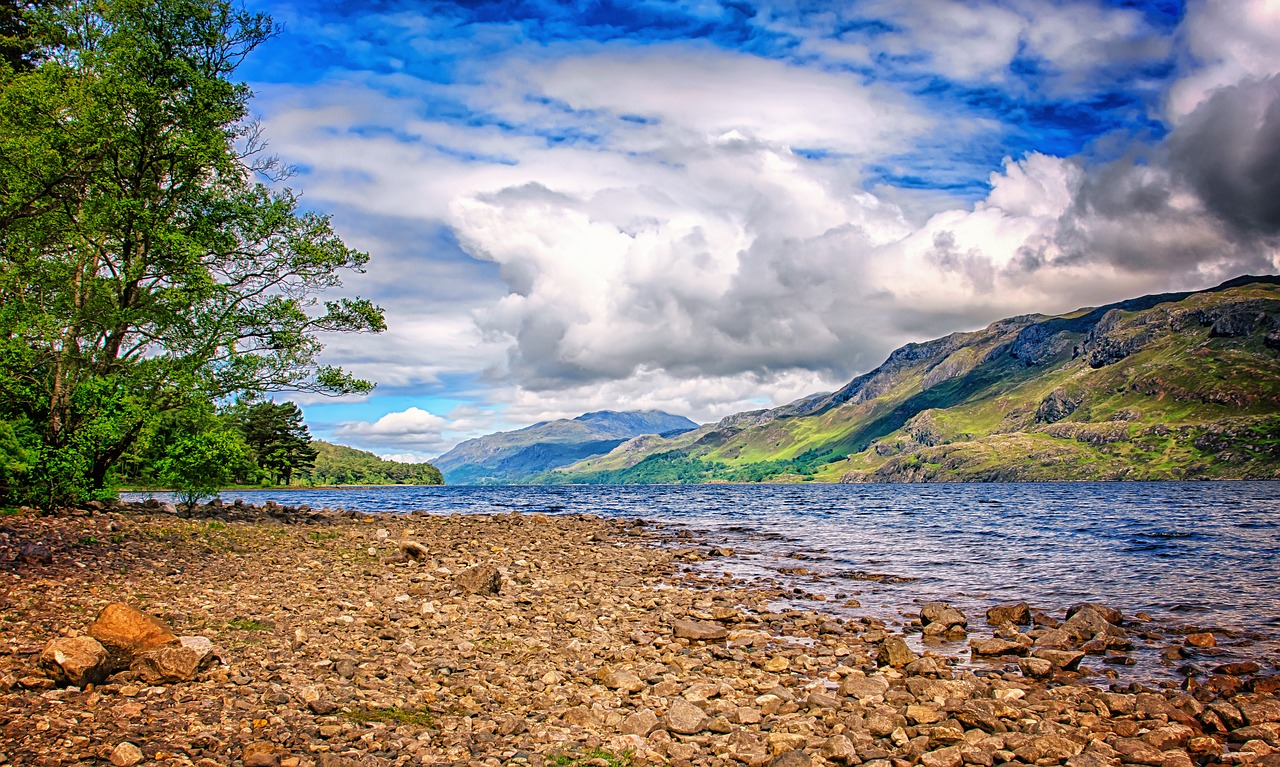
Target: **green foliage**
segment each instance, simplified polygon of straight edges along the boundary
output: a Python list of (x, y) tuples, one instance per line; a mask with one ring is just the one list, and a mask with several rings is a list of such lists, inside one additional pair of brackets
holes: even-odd
[(234, 467), (245, 459), (245, 444), (238, 434), (230, 430), (210, 429), (184, 435), (166, 446), (164, 455), (156, 464), (156, 473), (161, 482), (174, 489), (180, 503), (192, 510), (202, 499), (214, 496), (232, 480)]
[(278, 403), (264, 401), (255, 403), (239, 403), (227, 413), (236, 423), (263, 479), (270, 479), (272, 484), (290, 484), (295, 472), (305, 471), (314, 465), (317, 451), (311, 446), (311, 437), (298, 406), (291, 402)]
[(0, 419), (11, 424), (27, 458), (26, 480), (6, 493), (51, 505), (109, 493), (109, 472), (133, 447), (155, 416), (199, 401), (220, 401), (237, 394), (292, 390), (332, 393), (368, 391), (372, 385), (317, 362), (320, 332), (377, 332), (386, 328), (379, 308), (359, 298), (320, 302), (319, 294), (339, 286), (341, 271), (361, 271), (369, 257), (343, 244), (324, 215), (300, 211), (296, 193), (259, 182), (288, 175), (263, 149), (257, 126), (249, 118), (249, 89), (231, 78), (242, 59), (275, 33), (270, 19), (219, 0), (84, 0), (26, 4), (3, 0), (0, 11), (0, 127)]
[(378, 708), (358, 709), (350, 712), (347, 717), (351, 722), (364, 723), (374, 722), (394, 724), (403, 726), (430, 727), (434, 726), (434, 719), (428, 711), (417, 709), (405, 709), (396, 707)]
[(8, 423), (0, 422), (0, 497), (12, 497), (14, 487), (23, 483), (29, 470), (28, 455), (12, 426)]
[(585, 767), (592, 763), (604, 762), (610, 767), (631, 767), (634, 755), (632, 751), (628, 750), (618, 753), (598, 747), (586, 751), (580, 754), (563, 753), (552, 756), (551, 762), (560, 767)]
[(308, 474), (308, 481), (314, 485), (389, 485), (394, 484), (417, 485), (443, 485), (441, 473), (436, 467), (428, 463), (415, 464), (384, 460), (371, 453), (344, 446), (317, 441), (311, 444), (316, 451), (315, 466)]
[(275, 629), (274, 625), (252, 619), (242, 618), (237, 618), (228, 622), (227, 627), (233, 629), (243, 631), (270, 631)]

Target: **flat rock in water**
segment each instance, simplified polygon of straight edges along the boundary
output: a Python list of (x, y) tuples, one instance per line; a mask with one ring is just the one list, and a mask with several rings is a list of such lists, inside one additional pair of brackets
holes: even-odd
[(1025, 654), (1026, 648), (1021, 644), (1015, 641), (997, 638), (990, 639), (971, 639), (970, 644), (972, 654), (976, 656), (986, 656), (991, 657), (1005, 655), (1018, 655)]
[(901, 668), (916, 660), (918, 656), (911, 650), (902, 636), (898, 635), (891, 635), (882, 643), (877, 654), (877, 662), (882, 666), (888, 665), (897, 668)]
[(945, 602), (932, 602), (924, 605), (921, 610), (920, 617), (922, 623), (926, 628), (936, 627), (936, 633), (942, 633), (952, 627), (958, 626), (962, 627), (967, 626), (967, 618), (960, 610)]
[(1017, 625), (1029, 625), (1032, 621), (1030, 606), (1025, 602), (999, 604), (989, 608), (986, 614), (987, 624), (994, 626), (999, 626), (1005, 623), (1011, 623)]

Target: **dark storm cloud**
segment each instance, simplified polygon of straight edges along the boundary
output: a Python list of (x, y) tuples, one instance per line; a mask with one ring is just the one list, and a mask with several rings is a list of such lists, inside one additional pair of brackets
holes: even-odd
[(1172, 168), (1192, 186), (1208, 208), (1244, 233), (1275, 234), (1280, 232), (1280, 77), (1274, 76), (1259, 80), (1251, 80), (1217, 90), (1195, 109), (1169, 139)]

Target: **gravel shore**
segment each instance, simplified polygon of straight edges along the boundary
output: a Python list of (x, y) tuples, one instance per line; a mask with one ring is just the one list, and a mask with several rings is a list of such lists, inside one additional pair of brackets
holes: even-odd
[[(359, 515), (230, 506), (193, 519), (155, 508), (129, 507), (43, 516), (20, 514), (0, 518), (0, 765), (151, 764), (252, 767), (468, 764), (636, 765), (941, 767), (1027, 765), (1188, 767), (1223, 764), (1280, 767), (1280, 683), (1253, 664), (1219, 669), (1191, 689), (1105, 688), (1080, 665), (1124, 652), (1123, 618), (1088, 609), (1058, 625), (1019, 625), (1019, 615), (995, 627), (964, 626), (941, 605), (925, 617), (924, 633), (974, 636), (974, 650), (994, 656), (991, 669), (961, 670), (939, 653), (919, 656), (878, 620), (837, 618), (817, 611), (771, 611), (782, 591), (685, 566), (709, 553), (636, 521), (520, 513), (499, 516)], [(52, 639), (84, 636), (104, 606), (120, 602), (159, 618), (178, 635), (207, 637), (216, 648), (216, 661), (187, 681), (156, 683), (135, 666), (82, 688), (70, 686), (39, 659)]]

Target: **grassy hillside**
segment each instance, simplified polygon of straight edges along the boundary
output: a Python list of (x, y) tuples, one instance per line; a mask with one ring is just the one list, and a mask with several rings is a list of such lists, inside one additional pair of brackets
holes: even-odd
[(451, 484), (493, 483), (523, 481), (529, 477), (588, 458), (606, 454), (625, 441), (640, 435), (675, 434), (695, 428), (697, 424), (684, 417), (657, 411), (598, 411), (573, 418), (540, 423), (520, 430), (496, 433), (463, 442), (434, 461)]
[(317, 452), (314, 468), (310, 470), (307, 480), (312, 485), (388, 485), (397, 484), (420, 485), (439, 485), (444, 483), (440, 471), (433, 465), (426, 463), (404, 463), (385, 460), (369, 452), (321, 441), (312, 441), (311, 445)]
[(811, 397), (776, 410), (742, 414), (669, 440), (643, 438), (622, 444), (608, 455), (542, 476), (547, 482), (868, 481), (975, 481), (1280, 477), (1280, 289), (1277, 278), (1241, 278), (1209, 291), (1146, 297), (1054, 317), (1032, 315), (1000, 321), (982, 330), (904, 346), (877, 368), (830, 395)]

